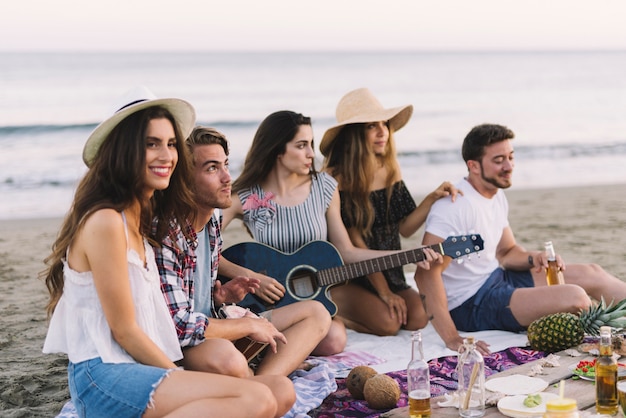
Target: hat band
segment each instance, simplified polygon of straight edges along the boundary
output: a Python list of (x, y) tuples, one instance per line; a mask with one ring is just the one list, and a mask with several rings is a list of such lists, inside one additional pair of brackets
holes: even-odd
[(124, 109), (128, 107), (138, 103), (147, 101), (149, 99), (141, 99), (129, 103), (125, 105), (118, 109), (115, 113), (119, 112)]

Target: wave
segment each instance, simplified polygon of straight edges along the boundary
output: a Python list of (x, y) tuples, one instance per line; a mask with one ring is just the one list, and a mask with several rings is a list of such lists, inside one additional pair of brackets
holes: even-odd
[[(99, 123), (81, 123), (79, 124), (37, 124), (15, 125), (0, 126), (0, 140), (8, 136), (12, 136), (21, 135), (25, 136), (34, 135), (43, 135), (65, 131), (88, 132), (94, 129)], [(238, 128), (249, 129), (256, 129), (261, 120), (251, 119), (249, 120), (228, 120), (206, 121), (196, 121), (199, 125), (210, 126), (218, 128), (229, 128), (234, 129)]]
[(46, 124), (16, 125), (12, 126), (0, 126), (0, 141), (4, 136), (13, 135), (30, 135), (34, 134), (38, 135), (57, 132), (70, 130), (75, 131), (79, 131), (92, 130), (98, 125), (94, 123), (85, 123), (83, 124), (58, 124), (60, 125)]
[[(516, 158), (525, 160), (542, 159), (567, 158), (590, 157), (595, 157), (626, 154), (626, 143), (621, 143), (597, 144), (591, 144), (587, 143), (531, 146), (515, 146), (515, 153)], [(411, 151), (399, 151), (398, 158), (405, 161), (411, 160), (417, 163), (435, 165), (442, 164), (455, 163), (462, 159), (460, 150), (441, 150)]]
[(53, 188), (59, 188), (76, 187), (77, 179), (43, 179), (39, 180), (27, 179), (18, 179), (10, 176), (0, 180), (0, 190), (5, 189), (30, 189)]

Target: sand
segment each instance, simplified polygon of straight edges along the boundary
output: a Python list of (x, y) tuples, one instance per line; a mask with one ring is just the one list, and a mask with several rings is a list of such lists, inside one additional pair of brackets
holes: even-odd
[[(43, 355), (41, 351), (47, 328), (45, 312), (47, 293), (45, 286), (38, 278), (38, 274), (43, 268), (42, 260), (46, 257), (60, 225), (61, 219), (37, 219), (0, 221), (0, 340), (0, 415), (4, 417), (51, 417), (57, 414), (70, 396), (67, 389), (66, 358), (61, 355)], [(541, 249), (545, 240), (552, 240), (558, 253), (568, 262), (596, 262), (618, 277), (626, 279), (626, 184), (588, 187), (515, 191), (514, 187), (507, 192), (511, 208), (510, 220), (518, 242), (529, 249)], [(225, 233), (226, 246), (249, 239), (241, 224), (232, 224)], [(421, 240), (421, 230), (413, 238), (403, 241), (404, 248), (418, 247)]]

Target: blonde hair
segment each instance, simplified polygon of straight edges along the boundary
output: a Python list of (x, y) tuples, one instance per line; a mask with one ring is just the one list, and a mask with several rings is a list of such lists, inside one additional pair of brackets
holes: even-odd
[(342, 200), (342, 212), (347, 218), (349, 226), (355, 228), (366, 238), (370, 236), (375, 215), (373, 206), (370, 200), (370, 186), (373, 181), (377, 164), (382, 163), (387, 169), (387, 177), (385, 181), (387, 202), (389, 206), (393, 185), (399, 177), (400, 170), (396, 157), (396, 151), (392, 129), (389, 127), (389, 138), (385, 153), (379, 156), (375, 155), (365, 136), (365, 123), (346, 125), (337, 135), (330, 148), (324, 161), (324, 169), (336, 178), (339, 184), (339, 188), (348, 198)]

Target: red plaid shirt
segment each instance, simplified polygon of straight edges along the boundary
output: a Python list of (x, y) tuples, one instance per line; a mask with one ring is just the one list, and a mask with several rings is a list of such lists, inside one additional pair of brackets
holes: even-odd
[[(176, 329), (181, 347), (196, 346), (205, 340), (205, 330), (209, 323), (209, 317), (200, 312), (195, 312), (193, 304), (194, 294), (194, 280), (196, 276), (196, 251), (198, 244), (197, 235), (190, 223), (186, 222), (184, 227), (191, 239), (186, 239), (182, 228), (177, 222), (171, 221), (168, 235), (161, 244), (161, 248), (155, 248), (155, 256), (161, 280), (161, 290), (164, 296)], [(210, 275), (213, 287), (217, 275), (218, 265), (223, 242), (221, 234), (221, 226), (222, 218), (221, 211), (216, 210), (206, 226), (209, 237), (210, 254), (212, 270)]]

